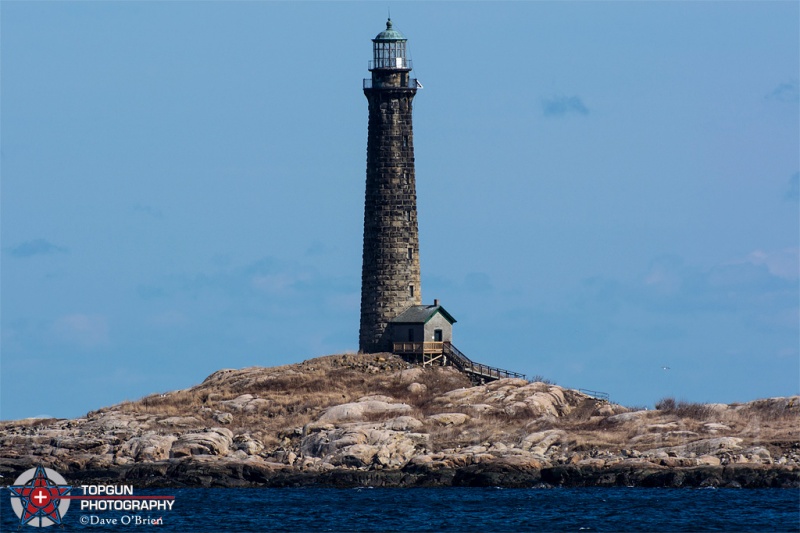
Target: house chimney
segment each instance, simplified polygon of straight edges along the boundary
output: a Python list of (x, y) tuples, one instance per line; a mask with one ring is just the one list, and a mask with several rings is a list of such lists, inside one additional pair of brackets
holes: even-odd
[(439, 301), (438, 299), (434, 299), (434, 306), (439, 306)]

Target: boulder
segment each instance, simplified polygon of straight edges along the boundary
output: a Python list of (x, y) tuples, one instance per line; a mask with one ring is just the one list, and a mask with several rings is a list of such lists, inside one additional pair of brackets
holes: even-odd
[(343, 424), (339, 427), (307, 426), (307, 434), (302, 438), (300, 446), (303, 457), (318, 457), (324, 462), (336, 466), (362, 468), (372, 465), (397, 468), (404, 465), (428, 443), (428, 435), (406, 431), (396, 431), (388, 428), (393, 427), (410, 427), (415, 425), (410, 417), (400, 417), (383, 423), (355, 423)]
[(170, 453), (170, 458), (175, 458), (198, 455), (207, 455), (226, 456), (230, 452), (233, 440), (233, 435), (231, 431), (225, 428), (211, 428), (200, 432), (187, 433), (180, 436), (172, 445)]
[(233, 420), (233, 416), (231, 413), (223, 412), (216, 412), (211, 416), (215, 421), (221, 424), (230, 424)]
[(606, 417), (614, 415), (615, 411), (614, 406), (607, 404), (600, 406), (596, 411), (597, 416)]
[(524, 379), (520, 378), (506, 378), (502, 379), (496, 380), (490, 383), (486, 386), (488, 390), (495, 390), (508, 387), (522, 387), (527, 385), (531, 383)]
[(746, 449), (742, 452), (747, 458), (749, 462), (753, 463), (772, 464), (772, 457), (770, 453), (766, 448), (760, 447), (754, 447)]
[(721, 463), (720, 459), (716, 456), (712, 455), (702, 455), (696, 458), (697, 464), (700, 466), (719, 466)]
[(691, 431), (687, 431), (669, 431), (663, 435), (667, 439), (680, 439), (685, 440), (698, 437), (697, 433)]
[(661, 433), (673, 430), (679, 428), (679, 424), (676, 422), (666, 422), (668, 423), (656, 424), (650, 424), (644, 427), (650, 432), (656, 432)]
[(395, 403), (394, 398), (384, 395), (368, 395), (362, 397), (357, 400), (357, 402), (363, 402), (378, 401), (388, 403)]
[(259, 441), (253, 438), (248, 434), (238, 434), (233, 439), (232, 445), (238, 450), (242, 451), (247, 455), (256, 455), (260, 453), (264, 450), (264, 445)]
[(131, 414), (113, 411), (100, 414), (98, 418), (90, 421), (99, 428), (104, 432), (111, 432), (120, 429), (130, 429), (135, 428), (140, 425)]
[(423, 427), (423, 423), (419, 420), (410, 416), (401, 416), (387, 421), (382, 424), (383, 428), (395, 431), (414, 431)]
[(495, 442), (490, 445), (489, 451), (495, 453), (499, 454), (503, 454), (509, 450), (508, 446), (505, 444), (501, 442)]
[(440, 425), (452, 425), (454, 426), (463, 424), (471, 418), (467, 415), (462, 413), (439, 413), (441, 414), (432, 415), (426, 418)]
[(424, 368), (418, 366), (409, 369), (403, 370), (391, 375), (398, 379), (402, 383), (409, 383), (417, 381), (421, 377), (424, 372)]
[(628, 412), (610, 416), (606, 419), (607, 421), (615, 424), (622, 423), (638, 421), (648, 416), (651, 411), (642, 410), (640, 411), (636, 411)]
[(481, 403), (476, 403), (478, 404), (465, 405), (464, 408), (478, 414), (489, 414), (498, 410), (489, 404)]
[(728, 453), (741, 450), (742, 438), (728, 437), (717, 438), (700, 440), (678, 446), (667, 447), (650, 450), (644, 454), (650, 457), (656, 457), (662, 454), (669, 456), (680, 457), (686, 457), (691, 453), (698, 455), (716, 455), (720, 453)]
[(459, 388), (448, 392), (434, 399), (434, 402), (441, 403), (452, 404), (477, 403), (477, 398), (481, 397), (481, 387), (471, 387), (469, 388)]
[(475, 455), (471, 454), (457, 452), (443, 453), (440, 459), (431, 464), (441, 467), (450, 469), (468, 466), (474, 463)]
[(606, 462), (604, 459), (596, 458), (586, 458), (578, 461), (576, 464), (580, 466), (593, 468), (598, 469), (602, 468), (606, 466)]
[(356, 468), (362, 468), (370, 465), (374, 462), (375, 457), (378, 453), (379, 447), (368, 444), (354, 444), (353, 446), (349, 446), (329, 463), (334, 466), (350, 466)]
[(523, 413), (525, 413), (528, 408), (528, 404), (522, 401), (518, 401), (512, 403), (504, 408), (503, 410), (506, 414), (510, 416), (514, 416)]
[(349, 403), (339, 405), (328, 408), (319, 419), (320, 422), (334, 422), (350, 420), (362, 420), (367, 417), (372, 416), (395, 415), (402, 415), (413, 411), (410, 405), (399, 403), (391, 403), (375, 400), (368, 401)]
[(82, 437), (64, 436), (56, 439), (50, 444), (55, 444), (56, 448), (75, 450), (81, 452), (90, 452), (97, 455), (101, 455), (107, 453), (111, 447), (105, 439), (94, 437)]
[(534, 454), (544, 456), (549, 448), (554, 445), (560, 443), (566, 434), (563, 430), (547, 430), (533, 433), (528, 435), (521, 441), (520, 446), (521, 450), (529, 451)]
[(537, 470), (541, 469), (544, 465), (542, 461), (530, 455), (527, 454), (523, 455), (509, 455), (498, 457), (494, 463), (507, 465), (522, 469), (533, 469)]
[(196, 417), (190, 416), (180, 417), (182, 416), (175, 416), (173, 417), (169, 417), (157, 420), (158, 423), (164, 426), (169, 427), (183, 428), (190, 427), (196, 427), (200, 425), (200, 421)]
[(461, 449), (460, 453), (475, 455), (487, 453), (489, 447), (480, 445), (474, 445), (476, 446), (471, 446)]
[(268, 407), (270, 402), (268, 400), (260, 398), (251, 394), (243, 394), (231, 400), (221, 401), (217, 404), (220, 408), (224, 408), (236, 412), (251, 413), (265, 411)]
[(423, 384), (415, 382), (408, 385), (407, 390), (409, 393), (416, 395), (422, 394), (427, 391), (427, 386)]
[(148, 462), (165, 460), (169, 458), (172, 445), (177, 438), (172, 435), (161, 435), (151, 432), (138, 437), (133, 438), (124, 443), (116, 453), (116, 457), (126, 457), (131, 459), (136, 462)]
[(732, 429), (728, 426), (720, 423), (715, 423), (712, 422), (703, 424), (703, 431), (711, 434), (715, 434), (722, 431), (729, 431)]

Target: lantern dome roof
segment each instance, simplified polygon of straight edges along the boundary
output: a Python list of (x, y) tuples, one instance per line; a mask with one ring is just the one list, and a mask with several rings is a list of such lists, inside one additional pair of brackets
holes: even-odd
[(378, 42), (397, 41), (407, 41), (407, 38), (400, 32), (392, 28), (392, 20), (389, 18), (386, 24), (386, 29), (378, 34), (372, 41)]

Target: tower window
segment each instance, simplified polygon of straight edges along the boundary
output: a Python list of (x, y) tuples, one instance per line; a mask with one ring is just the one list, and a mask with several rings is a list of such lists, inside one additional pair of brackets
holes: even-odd
[(413, 298), (415, 294), (415, 290), (414, 285), (409, 285), (409, 296)]
[(405, 219), (406, 221), (410, 221), (410, 211), (405, 211), (404, 213)]
[(409, 260), (413, 259), (413, 249), (409, 247), (407, 251), (408, 253), (408, 258)]
[(406, 148), (408, 147), (408, 137), (409, 136), (405, 135), (403, 137), (403, 147)]

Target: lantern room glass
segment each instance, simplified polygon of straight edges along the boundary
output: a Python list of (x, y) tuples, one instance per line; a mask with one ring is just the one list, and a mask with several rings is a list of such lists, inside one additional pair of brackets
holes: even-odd
[(373, 41), (373, 68), (384, 69), (403, 69), (408, 68), (406, 57), (406, 41)]

